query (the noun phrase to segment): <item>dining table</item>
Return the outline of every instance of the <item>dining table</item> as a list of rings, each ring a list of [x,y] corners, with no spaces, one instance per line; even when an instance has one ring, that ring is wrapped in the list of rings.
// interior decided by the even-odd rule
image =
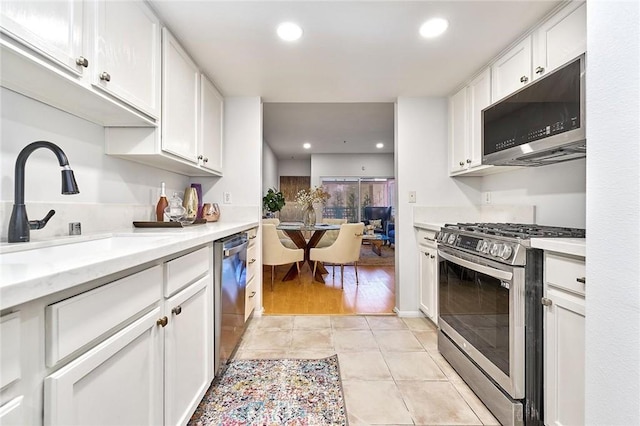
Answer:
[[[313,265],[309,258],[310,249],[316,247],[319,242],[327,230],[340,230],[340,225],[318,223],[311,226],[305,226],[299,223],[283,223],[276,226],[277,229],[283,231],[294,243],[297,247],[304,250],[304,259],[303,264],[308,263],[313,272]],[[314,278],[317,281],[324,283],[323,275],[329,273],[322,263],[318,262]],[[285,275],[282,281],[287,281],[296,278],[298,274],[298,269],[294,263]],[[305,234],[310,235],[310,238],[305,238]]]

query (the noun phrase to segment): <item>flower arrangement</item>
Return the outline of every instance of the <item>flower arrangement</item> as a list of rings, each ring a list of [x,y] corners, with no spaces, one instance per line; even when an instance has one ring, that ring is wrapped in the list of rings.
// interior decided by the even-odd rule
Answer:
[[[295,201],[302,207],[306,207],[311,206],[316,203],[320,203],[324,204],[330,198],[330,194],[322,187],[314,187],[314,189],[305,189],[301,190],[296,194]]]

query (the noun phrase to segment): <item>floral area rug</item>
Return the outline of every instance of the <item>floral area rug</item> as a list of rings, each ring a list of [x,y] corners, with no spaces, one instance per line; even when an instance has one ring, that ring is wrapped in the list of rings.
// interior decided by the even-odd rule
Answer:
[[[322,359],[313,360],[293,359],[267,360],[233,360],[228,363],[223,371],[213,382],[188,424],[191,425],[347,425],[347,420],[337,355]]]

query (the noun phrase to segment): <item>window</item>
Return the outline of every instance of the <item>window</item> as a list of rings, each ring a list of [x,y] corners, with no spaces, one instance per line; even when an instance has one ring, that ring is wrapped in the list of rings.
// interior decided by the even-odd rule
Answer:
[[[392,213],[394,210],[394,203],[396,186],[394,178],[354,178],[326,177],[322,179],[322,186],[328,191],[331,196],[328,201],[323,210],[323,218],[346,218],[348,222],[357,222],[361,221],[364,207],[371,206],[392,206]]]

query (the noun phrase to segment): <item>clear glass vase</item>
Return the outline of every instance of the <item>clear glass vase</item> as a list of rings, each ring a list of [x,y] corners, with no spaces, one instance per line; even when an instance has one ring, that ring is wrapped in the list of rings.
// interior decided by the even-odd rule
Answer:
[[[303,223],[305,228],[309,228],[315,226],[316,222],[316,215],[315,210],[312,204],[309,204],[305,209],[303,213]]]

